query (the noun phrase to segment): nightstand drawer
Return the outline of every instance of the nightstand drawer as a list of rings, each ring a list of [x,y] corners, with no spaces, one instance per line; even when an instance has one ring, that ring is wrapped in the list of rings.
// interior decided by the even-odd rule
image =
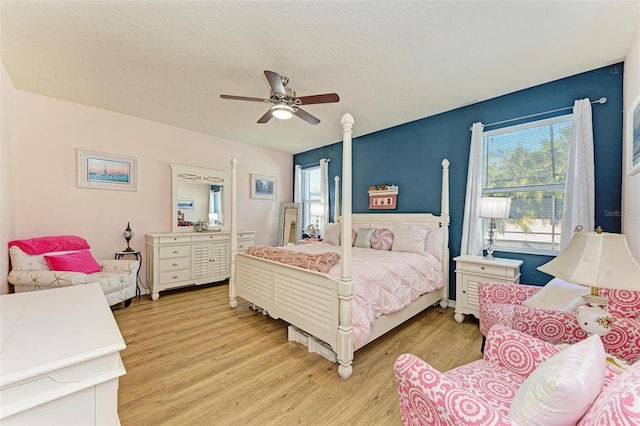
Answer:
[[[501,265],[491,265],[487,264],[475,263],[462,262],[460,270],[464,272],[486,276],[508,278],[514,278],[514,274],[515,270]]]
[[[191,246],[172,246],[174,247],[168,246],[170,247],[161,247],[159,250],[159,258],[164,259],[176,257],[182,257],[190,255]]]
[[[159,261],[159,271],[164,272],[173,271],[183,269],[188,269],[190,266],[190,257],[184,257],[180,258],[170,259]]]
[[[243,252],[247,250],[250,247],[254,245],[252,242],[238,242],[237,251],[239,252]]]

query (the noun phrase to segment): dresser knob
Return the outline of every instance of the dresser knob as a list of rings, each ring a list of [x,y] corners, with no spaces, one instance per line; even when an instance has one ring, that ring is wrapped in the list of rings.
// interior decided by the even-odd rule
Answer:
[[[483,266],[481,266],[481,270],[485,270],[485,267]]]

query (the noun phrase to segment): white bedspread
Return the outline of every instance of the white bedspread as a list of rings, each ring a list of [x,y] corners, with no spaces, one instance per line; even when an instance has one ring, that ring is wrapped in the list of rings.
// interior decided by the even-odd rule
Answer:
[[[358,349],[367,342],[372,325],[379,316],[400,310],[425,293],[439,289],[443,286],[444,280],[441,262],[430,254],[422,255],[413,253],[385,251],[352,247],[352,269],[353,287],[352,322],[354,338],[354,349]],[[325,243],[310,243],[301,245],[282,247],[287,249],[309,253],[341,252],[341,247]],[[328,275],[335,279],[340,279],[340,264],[331,269]]]

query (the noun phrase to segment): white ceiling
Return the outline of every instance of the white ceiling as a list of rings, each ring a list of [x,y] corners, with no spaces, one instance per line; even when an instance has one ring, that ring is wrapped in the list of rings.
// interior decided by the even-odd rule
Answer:
[[[640,21],[640,1],[251,1],[64,1],[37,2],[1,0],[1,57],[16,88],[23,90],[169,124],[225,138],[296,153],[341,141],[340,117],[348,111],[355,117],[354,136],[366,134],[511,92],[622,61]],[[265,125],[255,123],[269,107],[262,103],[219,99],[221,94],[266,98],[270,89],[262,70],[271,70],[290,77],[289,86],[300,96],[336,92],[342,97],[339,103],[305,106],[305,110],[323,121],[314,127],[296,117],[287,121],[273,119]]]

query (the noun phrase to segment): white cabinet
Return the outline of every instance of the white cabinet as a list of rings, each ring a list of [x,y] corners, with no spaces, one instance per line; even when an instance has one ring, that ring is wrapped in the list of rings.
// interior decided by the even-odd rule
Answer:
[[[85,285],[69,286],[42,291],[24,292],[0,296],[1,341],[0,362],[0,424],[5,425],[120,425],[117,408],[119,378],[126,373],[119,353],[126,347],[110,308],[98,282]]]
[[[230,246],[231,234],[227,232],[216,232],[214,233],[180,233],[150,234],[146,235],[147,257],[147,289],[153,300],[158,300],[160,291],[174,288],[223,281],[230,277],[230,269],[231,253]],[[242,252],[254,244],[254,231],[244,231],[237,234],[238,242],[238,252]]]
[[[460,323],[464,320],[464,314],[472,314],[479,319],[479,301],[478,282],[502,282],[519,283],[520,275],[520,267],[523,262],[520,260],[500,258],[489,258],[478,256],[463,255],[453,259],[456,263],[456,297],[455,320]]]

